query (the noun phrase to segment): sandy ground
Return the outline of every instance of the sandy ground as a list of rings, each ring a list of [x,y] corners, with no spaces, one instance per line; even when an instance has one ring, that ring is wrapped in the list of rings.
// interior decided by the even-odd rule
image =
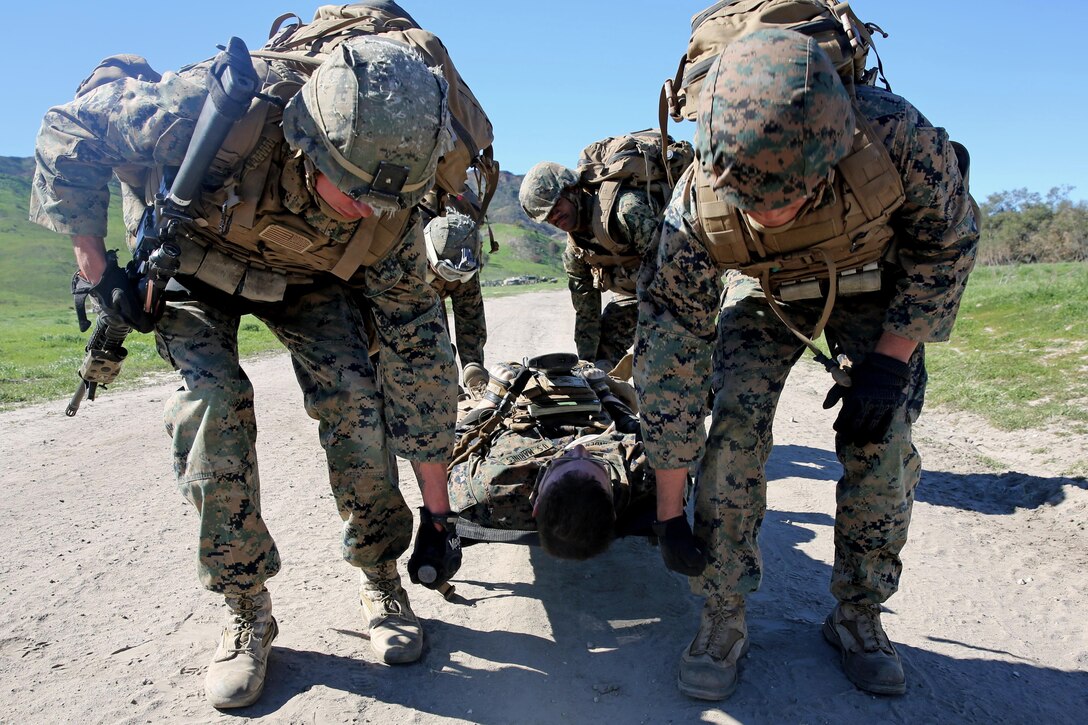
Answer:
[[[204,703],[201,685],[223,613],[218,598],[200,588],[195,577],[196,516],[175,490],[160,410],[176,382],[164,378],[141,390],[106,393],[69,420],[62,400],[0,414],[0,552],[0,722],[203,722],[241,718],[275,722],[422,722],[535,723],[572,722],[1083,722],[1088,704],[1088,483],[1061,473],[1084,468],[1088,441],[1040,432],[1001,433],[970,417],[929,409],[917,427],[917,442],[925,461],[900,593],[890,600],[884,621],[905,662],[909,689],[903,698],[877,698],[858,691],[840,673],[835,652],[822,640],[818,627],[834,602],[828,591],[837,462],[832,452],[831,415],[818,406],[829,382],[813,362],[797,366],[780,407],[763,541],[766,575],[762,590],[749,601],[750,648],[739,689],[727,703],[711,704],[687,699],[675,689],[677,659],[696,629],[699,604],[681,577],[665,570],[657,551],[641,540],[624,540],[590,563],[560,562],[524,545],[483,545],[467,548],[452,602],[412,584],[408,591],[427,631],[427,650],[418,664],[392,667],[377,662],[363,635],[355,572],[338,557],[339,520],[328,488],[314,422],[306,417],[285,355],[254,360],[245,366],[256,387],[265,516],[283,555],[283,571],[269,583],[280,625],[263,698],[252,708],[221,714]],[[550,292],[488,301],[489,362],[570,348],[573,320],[564,292]],[[413,506],[420,499],[404,462],[400,475]]]

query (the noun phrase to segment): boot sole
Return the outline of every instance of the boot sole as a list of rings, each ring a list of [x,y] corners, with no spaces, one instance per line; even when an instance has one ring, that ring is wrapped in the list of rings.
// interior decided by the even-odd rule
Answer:
[[[740,663],[746,656],[749,650],[749,642],[746,641],[738,658],[736,669],[737,675],[731,686],[723,690],[714,690],[704,689],[688,684],[683,681],[680,672],[677,676],[677,686],[681,693],[687,696],[697,699],[711,701],[719,701],[729,698],[735,691],[739,685],[739,680],[741,669]]]
[[[845,676],[858,688],[869,693],[881,695],[903,695],[906,690],[905,682],[898,684],[885,684],[868,682],[852,676],[846,669],[846,663],[847,651],[843,646],[831,621],[832,614],[825,619],[822,628],[824,639],[840,653],[840,665]]]

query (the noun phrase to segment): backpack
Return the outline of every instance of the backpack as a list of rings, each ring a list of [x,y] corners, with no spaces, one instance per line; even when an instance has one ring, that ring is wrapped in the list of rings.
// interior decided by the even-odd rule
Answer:
[[[675,182],[694,159],[694,149],[688,141],[677,141],[650,128],[617,136],[607,137],[589,144],[581,152],[576,170],[581,185],[592,189],[596,198],[592,218],[594,238],[611,251],[621,251],[622,246],[611,238],[609,223],[615,203],[621,191],[627,189],[643,189],[657,212],[667,205]]]
[[[445,154],[439,162],[436,174],[436,185],[449,194],[458,195],[464,190],[469,169],[473,169],[476,186],[480,191],[481,201],[478,221],[482,220],[498,183],[499,167],[493,156],[494,129],[485,111],[456,69],[442,41],[434,34],[422,29],[411,16],[392,0],[372,0],[348,5],[324,5],[317,8],[312,22],[306,24],[294,13],[284,14],[275,20],[270,30],[268,44],[251,54],[256,57],[284,61],[307,76],[325,59],[330,51],[346,39],[363,35],[380,35],[386,39],[407,45],[418,51],[429,66],[440,69],[449,86],[449,105],[455,137],[455,148]],[[293,18],[296,22],[285,24]]]
[[[663,131],[667,126],[666,113],[676,120],[694,120],[701,86],[710,67],[726,46],[738,37],[763,28],[778,28],[792,30],[814,37],[829,56],[849,91],[856,85],[874,85],[878,75],[887,87],[878,55],[878,68],[865,70],[867,52],[873,47],[872,32],[878,32],[886,38],[886,33],[874,24],[861,22],[847,3],[830,0],[721,0],[693,17],[688,49],[681,58],[675,77],[664,82],[660,100],[660,123]]]

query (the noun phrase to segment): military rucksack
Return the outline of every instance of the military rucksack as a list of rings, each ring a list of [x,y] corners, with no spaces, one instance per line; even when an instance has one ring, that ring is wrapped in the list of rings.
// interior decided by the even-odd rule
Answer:
[[[434,34],[421,28],[411,16],[392,0],[372,0],[355,4],[319,6],[311,23],[306,24],[294,13],[283,14],[272,24],[268,44],[251,54],[256,57],[285,61],[295,70],[308,75],[325,59],[330,51],[346,39],[363,35],[379,35],[383,38],[406,45],[418,51],[429,66],[440,69],[449,86],[449,104],[455,136],[455,148],[445,154],[439,162],[436,174],[436,185],[453,196],[464,190],[468,172],[472,168],[481,199],[478,221],[483,218],[498,181],[499,167],[493,156],[494,129],[481,105],[456,69],[442,41]],[[293,18],[296,22],[287,24]]]
[[[576,170],[581,185],[593,190],[596,198],[592,218],[594,237],[612,252],[622,251],[622,246],[612,239],[609,224],[619,193],[626,189],[639,189],[645,191],[655,211],[660,211],[668,202],[675,182],[694,159],[694,151],[691,143],[667,137],[663,143],[661,135],[652,128],[616,136],[611,136],[589,144],[581,152]]]
[[[847,3],[830,0],[721,0],[692,17],[688,49],[681,58],[675,77],[665,81],[661,94],[660,119],[662,131],[667,127],[667,114],[677,121],[695,119],[698,99],[702,83],[711,65],[725,47],[738,37],[763,28],[775,28],[792,30],[814,37],[831,59],[848,88],[858,84],[873,85],[879,76],[883,80],[883,68],[865,69],[867,53],[873,47],[872,33],[877,32],[886,37],[886,33],[874,24],[861,22]]]

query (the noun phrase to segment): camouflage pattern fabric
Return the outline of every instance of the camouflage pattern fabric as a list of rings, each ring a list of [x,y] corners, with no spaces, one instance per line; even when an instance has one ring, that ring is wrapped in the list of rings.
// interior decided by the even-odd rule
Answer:
[[[699,530],[713,542],[714,565],[692,584],[697,591],[750,592],[759,580],[757,533],[765,504],[765,460],[770,448],[771,420],[785,374],[798,358],[798,344],[748,282],[734,278],[723,308],[722,269],[716,268],[693,228],[694,200],[685,176],[666,211],[656,258],[645,261],[639,283],[639,332],[635,347],[635,374],[648,456],[655,469],[695,468],[698,463]],[[858,87],[858,104],[900,169],[907,199],[893,219],[898,241],[880,293],[839,297],[828,329],[860,360],[884,330],[921,343],[947,340],[977,251],[978,233],[973,213],[960,214],[968,200],[946,131],[933,127],[909,102],[884,90]],[[836,595],[852,601],[882,602],[898,586],[898,556],[909,520],[911,494],[920,464],[910,442],[910,423],[920,409],[924,383],[921,351],[912,362],[914,396],[883,443],[858,449],[835,442],[845,469],[836,520]],[[710,380],[716,392],[710,438],[703,436]],[[786,311],[802,325],[815,306],[791,304]]]
[[[736,280],[729,288],[719,319],[711,386],[714,395],[711,424],[705,453],[698,467],[694,532],[711,551],[711,563],[702,577],[691,579],[695,592],[706,595],[755,592],[760,582],[762,565],[757,537],[766,507],[765,465],[772,448],[771,432],[774,413],[787,376],[806,348],[770,313],[758,285]],[[845,471],[837,486],[836,551],[831,589],[841,601],[882,603],[896,591],[901,570],[899,553],[906,541],[914,489],[920,474],[920,457],[911,442],[911,426],[921,412],[926,380],[923,348],[920,344],[911,361],[907,402],[882,442],[860,447],[836,440],[836,450]],[[826,332],[829,344],[858,362],[872,350],[882,331],[887,296],[867,295],[834,310]],[[790,315],[804,325],[814,325],[823,307],[817,302],[790,305]]]
[[[356,274],[351,287],[329,277],[313,285],[290,286],[283,301],[252,307],[289,350],[309,414],[319,421],[334,496],[344,522],[343,554],[354,566],[368,566],[396,558],[410,543],[411,515],[400,496],[389,462],[394,454],[416,461],[446,461],[452,448],[456,386],[452,352],[436,294],[425,279],[426,260],[418,214],[397,246],[381,260]],[[252,591],[279,569],[279,556],[261,517],[251,386],[238,362],[237,333],[240,313],[248,309],[239,298],[205,292],[196,285],[192,302],[172,303],[155,329],[159,353],[178,370],[185,384],[167,406],[166,423],[174,445],[175,466],[181,491],[200,511],[199,571],[203,585],[226,594]],[[166,73],[158,84],[128,78],[104,85],[46,113],[36,150],[37,165],[32,192],[30,219],[61,234],[105,236],[111,174],[142,189],[142,175],[181,162],[204,98],[205,63],[178,73]],[[376,372],[368,357],[368,339],[362,323],[363,313],[374,316],[381,367]],[[334,224],[345,241],[355,224]]]
[[[485,345],[487,338],[487,331],[483,297],[479,274],[464,282],[447,281],[437,277],[431,283],[442,300],[451,299],[455,330],[456,351],[462,367],[474,362],[483,366]]]
[[[819,47],[815,39],[794,31],[766,29],[756,31],[728,45],[709,70],[700,94],[696,151],[701,164],[721,186],[716,193],[726,203],[745,210],[775,210],[813,194],[835,163],[848,154],[855,126],[850,98],[827,54]]]
[[[578,176],[573,170],[553,162],[540,162],[530,169],[526,174],[519,189],[519,203],[530,218],[540,223],[545,222],[564,190],[577,184]]]
[[[637,318],[637,304],[633,295],[637,286],[637,269],[616,265],[593,265],[586,261],[586,255],[606,255],[611,254],[598,245],[589,234],[577,231],[569,237],[563,260],[575,315],[575,343],[579,358],[593,361],[605,359],[614,363],[621,359],[633,343]],[[621,193],[617,200],[612,225],[616,239],[629,247],[632,254],[645,258],[656,250],[660,214],[656,214],[644,191],[628,190]],[[612,291],[616,297],[602,310],[602,291]]]
[[[440,71],[426,67],[418,53],[407,46],[374,37],[351,38],[335,48],[283,110],[284,135],[293,148],[301,150],[331,182],[354,198],[361,198],[376,208],[389,208],[388,200],[368,194],[380,162],[403,166],[409,173],[398,196],[399,208],[409,208],[420,201],[433,184],[439,158],[453,147],[450,125],[447,83]]]
[[[534,488],[538,471],[577,437],[573,435],[546,437],[537,429],[517,431],[503,429],[494,439],[485,456],[476,455],[453,467],[449,479],[449,493],[452,509],[470,521],[491,528],[522,531],[536,531],[529,497]],[[653,474],[648,470],[642,447],[633,434],[607,434],[584,445],[590,453],[607,461],[617,507],[617,536],[636,532],[638,515],[654,510],[655,495]]]

